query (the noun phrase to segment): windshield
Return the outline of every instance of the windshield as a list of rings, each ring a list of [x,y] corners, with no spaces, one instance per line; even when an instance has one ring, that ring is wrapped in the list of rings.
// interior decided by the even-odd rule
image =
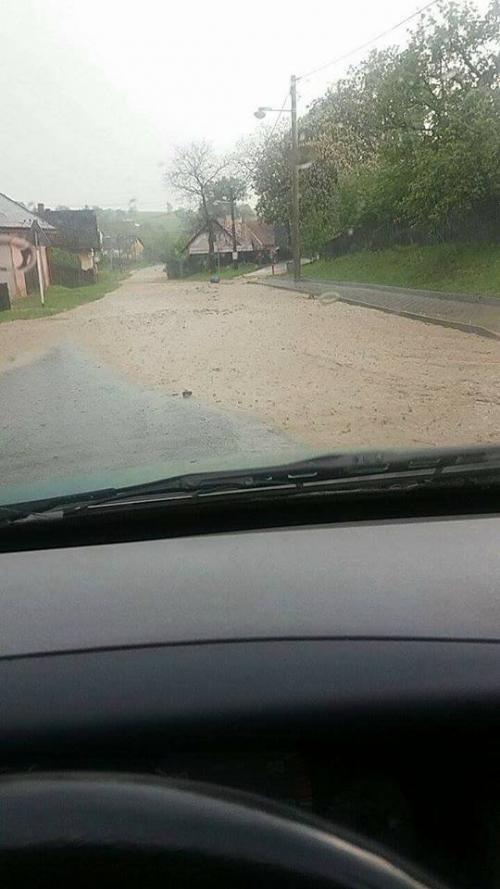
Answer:
[[[145,483],[187,473],[270,466],[332,454],[498,444],[500,439],[500,12],[497,0],[469,2],[386,0],[338,4],[313,1],[303,8],[286,2],[177,6],[157,0],[110,2],[59,0],[26,0],[3,8],[0,204],[0,504]]]

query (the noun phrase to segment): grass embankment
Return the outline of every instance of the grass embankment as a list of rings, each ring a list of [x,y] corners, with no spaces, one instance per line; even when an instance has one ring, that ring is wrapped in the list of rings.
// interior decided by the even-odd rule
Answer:
[[[82,304],[97,300],[118,287],[127,275],[126,273],[108,270],[104,270],[99,273],[98,281],[94,284],[76,288],[69,288],[57,285],[49,287],[45,295],[45,306],[41,305],[38,293],[13,301],[11,310],[0,311],[0,323],[23,319],[32,319],[49,316],[72,309]]]
[[[500,244],[440,244],[431,246],[418,247],[414,246],[396,247],[379,251],[361,251],[326,261],[319,261],[304,266],[302,272],[305,277],[342,282],[347,281],[392,285],[418,289],[500,296]]]
[[[234,278],[253,272],[259,268],[258,264],[250,263],[240,263],[238,269],[235,269],[231,266],[227,266],[221,267],[220,272],[216,272],[220,275],[221,280]],[[212,275],[208,270],[191,275],[186,278],[191,281],[204,281],[209,280]]]

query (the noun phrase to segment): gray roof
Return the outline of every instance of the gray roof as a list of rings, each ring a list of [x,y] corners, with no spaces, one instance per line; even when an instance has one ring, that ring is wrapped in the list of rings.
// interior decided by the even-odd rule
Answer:
[[[273,226],[254,220],[237,220],[235,226],[238,252],[246,253],[274,248],[275,242],[275,234]],[[232,251],[232,243],[231,222],[229,218],[213,220],[215,248],[216,252],[227,253]],[[190,239],[184,248],[190,255],[208,255],[208,233],[206,222],[195,233]]]
[[[21,204],[11,199],[4,194],[0,192],[0,228],[25,229],[30,229],[35,220],[42,229],[51,230],[52,226],[35,214],[31,212]]]
[[[49,223],[57,230],[49,237],[53,246],[64,248],[69,251],[100,249],[101,245],[100,233],[98,228],[96,211],[84,209],[80,210],[56,210],[44,209],[40,214],[41,218],[45,220],[45,224]]]

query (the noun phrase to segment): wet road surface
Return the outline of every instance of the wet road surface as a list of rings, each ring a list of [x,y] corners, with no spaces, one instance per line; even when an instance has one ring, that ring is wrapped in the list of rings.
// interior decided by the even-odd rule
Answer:
[[[208,282],[166,281],[161,269],[138,270],[106,297],[55,316],[0,324],[0,503],[52,495],[56,478],[60,493],[135,483],[182,472],[270,464],[309,455],[349,449],[497,443],[500,420],[498,393],[500,342],[339,302],[328,304],[292,292],[238,280],[212,286]],[[24,496],[11,491],[17,485],[27,489]],[[192,398],[181,397],[184,389],[193,389]]]
[[[241,465],[252,454],[267,454],[267,463],[292,450],[291,440],[285,435],[268,428],[264,423],[199,405],[191,398],[169,395],[129,383],[116,372],[96,363],[91,357],[64,343],[52,349],[35,362],[9,371],[0,378],[0,403],[2,407],[0,422],[1,460],[3,484],[9,486],[36,480],[88,475],[139,466],[180,461],[192,464],[192,471],[197,471],[197,462],[208,457],[241,457]]]

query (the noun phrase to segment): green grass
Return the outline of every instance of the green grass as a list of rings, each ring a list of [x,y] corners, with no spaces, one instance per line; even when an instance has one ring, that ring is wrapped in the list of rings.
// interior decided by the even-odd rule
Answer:
[[[45,295],[45,306],[41,305],[38,293],[22,298],[13,302],[13,308],[6,311],[0,311],[0,323],[9,321],[33,319],[49,316],[70,310],[78,306],[101,298],[106,294],[117,288],[128,274],[122,272],[104,270],[99,273],[98,283],[78,288],[69,288],[56,285],[49,287]]]
[[[235,269],[231,266],[225,266],[220,269],[220,275],[221,279],[230,279],[253,272],[259,268],[258,264],[250,263],[240,263],[238,269]],[[204,271],[186,277],[188,280],[197,281],[205,281],[210,279],[212,273],[208,271]]]
[[[441,244],[424,247],[396,247],[380,251],[361,251],[327,261],[318,261],[302,267],[304,277],[326,280],[384,284],[448,292],[469,293],[500,296],[500,244]]]

